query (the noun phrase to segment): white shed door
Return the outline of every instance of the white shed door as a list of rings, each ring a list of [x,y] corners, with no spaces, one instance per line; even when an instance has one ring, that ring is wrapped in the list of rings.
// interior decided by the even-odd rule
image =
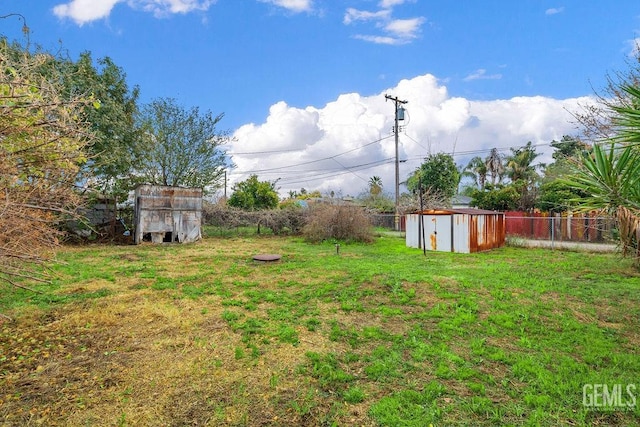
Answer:
[[[450,252],[452,250],[451,245],[451,216],[447,215],[425,215],[423,218],[423,222],[425,229],[426,250]]]

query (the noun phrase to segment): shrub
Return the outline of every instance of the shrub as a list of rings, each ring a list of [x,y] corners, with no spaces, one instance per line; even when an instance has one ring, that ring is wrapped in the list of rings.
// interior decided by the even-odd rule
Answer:
[[[254,211],[248,211],[233,207],[220,203],[215,204],[205,203],[203,206],[203,224],[229,229],[240,227],[257,227],[258,233],[260,233],[260,228],[265,227],[271,229],[274,235],[285,234],[299,234],[304,224],[305,215],[301,208],[290,207],[283,209],[274,209]]]
[[[371,242],[373,238],[372,228],[370,220],[368,216],[362,208],[354,206],[321,204],[312,207],[308,213],[307,223],[303,230],[303,234],[308,241],[315,242],[319,242],[324,240],[333,239],[344,241]]]

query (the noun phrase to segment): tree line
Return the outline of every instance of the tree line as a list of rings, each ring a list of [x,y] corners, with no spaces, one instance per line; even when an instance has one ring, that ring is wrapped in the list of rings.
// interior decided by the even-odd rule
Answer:
[[[43,265],[62,236],[62,223],[78,216],[78,207],[90,197],[104,197],[117,201],[125,201],[130,190],[140,183],[164,185],[197,187],[212,191],[222,185],[224,172],[231,162],[222,147],[229,133],[218,128],[223,115],[200,111],[197,107],[185,108],[172,98],[160,98],[143,105],[139,103],[140,88],[127,85],[125,72],[107,57],[94,61],[89,52],[82,53],[77,60],[0,38],[0,190],[2,198],[0,213],[0,279],[18,285],[21,279],[44,280]]]

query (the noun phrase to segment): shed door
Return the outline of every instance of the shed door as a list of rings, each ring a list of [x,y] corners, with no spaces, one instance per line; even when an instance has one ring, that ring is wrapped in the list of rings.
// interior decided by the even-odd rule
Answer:
[[[451,243],[451,235],[452,219],[450,215],[423,215],[423,224],[425,232],[426,250],[442,251],[449,252],[452,250]]]

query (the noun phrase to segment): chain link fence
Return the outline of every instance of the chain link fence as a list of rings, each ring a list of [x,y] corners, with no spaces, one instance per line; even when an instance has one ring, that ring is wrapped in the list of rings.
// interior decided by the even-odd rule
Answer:
[[[505,226],[507,235],[516,236],[529,239],[602,243],[612,243],[616,241],[617,230],[614,218],[594,215],[570,215],[530,214],[519,212],[505,212]]]
[[[522,212],[505,212],[505,230],[508,238],[518,238],[554,242],[596,243],[601,244],[616,244],[618,235],[615,219],[611,217],[601,216],[590,214],[553,214],[543,213],[533,214]]]

